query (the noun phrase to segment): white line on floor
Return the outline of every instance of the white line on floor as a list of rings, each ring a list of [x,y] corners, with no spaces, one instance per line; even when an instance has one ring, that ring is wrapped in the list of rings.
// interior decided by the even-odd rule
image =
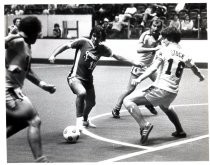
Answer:
[[[210,135],[205,135],[201,136],[189,139],[176,142],[161,146],[157,147],[153,148],[155,147],[142,151],[140,151],[124,155],[123,155],[113,158],[102,161],[99,162],[103,162],[105,163],[109,162],[114,162],[129,158],[136,156],[142,155],[143,154],[152,152],[162,150],[168,148],[174,147],[180,145],[188,143],[199,140],[206,138],[210,137],[208,136]]]

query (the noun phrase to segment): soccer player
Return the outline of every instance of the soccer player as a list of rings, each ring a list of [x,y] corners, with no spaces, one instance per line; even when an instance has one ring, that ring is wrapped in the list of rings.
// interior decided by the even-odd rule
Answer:
[[[160,37],[160,32],[162,28],[162,21],[159,19],[153,21],[152,20],[150,29],[146,31],[140,36],[138,46],[137,52],[139,53],[139,61],[141,64],[141,66],[139,67],[132,66],[131,73],[129,81],[127,87],[119,97],[115,106],[112,111],[112,114],[114,118],[120,118],[120,110],[122,106],[123,102],[123,99],[128,95],[135,90],[135,85],[134,87],[131,83],[131,81],[141,75],[145,70],[147,68],[150,66],[154,58],[155,53],[159,48],[158,44]],[[148,104],[146,106],[150,111],[153,114],[157,115],[157,112],[153,106]],[[156,77],[157,73],[155,73],[148,77],[152,80],[153,81],[154,81]]]
[[[77,39],[72,42],[68,42],[62,45],[55,50],[50,57],[49,60],[53,64],[56,56],[66,50],[71,48],[76,49],[74,61],[73,66],[70,73],[67,78],[68,83],[73,93],[77,95],[76,100],[76,113],[77,119],[76,124],[81,132],[84,127],[97,127],[88,120],[88,116],[91,110],[95,105],[95,92],[93,82],[93,77],[92,73],[95,67],[101,56],[109,57],[113,57],[118,60],[126,61],[131,63],[134,65],[139,65],[135,61],[128,59],[112,53],[110,49],[102,43],[106,38],[106,34],[104,30],[101,26],[95,26],[90,33],[90,39],[82,38]]]
[[[139,125],[140,127],[141,143],[144,144],[147,142],[148,136],[153,127],[153,125],[145,120],[141,113],[140,109],[138,106],[142,105],[151,104],[154,106],[159,106],[168,117],[170,121],[174,124],[176,131],[172,133],[172,136],[180,138],[184,138],[187,136],[185,132],[182,127],[178,117],[174,110],[170,105],[176,97],[178,92],[179,86],[183,71],[186,66],[190,67],[195,75],[199,77],[200,81],[204,81],[204,77],[196,66],[192,59],[188,56],[184,52],[179,44],[181,37],[181,32],[174,27],[168,27],[161,32],[163,39],[162,43],[165,45],[156,54],[155,60],[151,66],[140,76],[136,79],[133,79],[131,83],[135,86],[145,79],[153,73],[158,69],[160,69],[160,72],[155,82],[151,87],[144,91],[135,91],[124,99],[123,103],[126,108]]]
[[[31,44],[35,43],[38,36],[41,31],[41,22],[35,17],[30,16],[22,19],[18,28],[19,32],[16,34],[12,34],[5,37],[6,57],[5,56],[6,64],[6,111],[7,133],[7,138],[8,138],[25,128],[28,127],[28,141],[32,151],[34,157],[37,162],[49,162],[46,156],[43,155],[40,130],[41,121],[37,111],[36,111],[28,97],[23,94],[22,89],[26,77],[30,81],[44,90],[50,93],[54,93],[56,89],[54,85],[48,84],[40,80],[36,74],[32,71],[31,66]]]
[[[22,18],[16,17],[18,18],[14,18],[13,21],[13,25],[12,25],[8,27],[8,34],[17,34],[18,33],[18,29],[21,19]]]

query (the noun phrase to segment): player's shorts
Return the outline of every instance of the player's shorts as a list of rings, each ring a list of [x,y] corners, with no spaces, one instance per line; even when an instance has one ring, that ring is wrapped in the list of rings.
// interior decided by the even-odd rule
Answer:
[[[29,98],[23,94],[21,89],[19,88],[10,88],[6,89],[6,107],[9,111],[10,110],[14,111],[20,109],[26,111],[34,111],[34,108]],[[17,93],[22,93],[21,94],[21,95],[19,94],[19,97]]]
[[[136,76],[140,76],[143,72],[144,74],[145,70],[149,67],[146,66],[138,67],[133,66],[131,69],[131,74],[135,75]]]
[[[74,83],[78,83],[83,85],[86,90],[89,90],[94,88],[93,82],[91,81],[89,81],[83,80],[78,77],[67,77],[67,80],[70,87],[74,94],[76,94],[73,88],[72,87],[73,82]]]
[[[167,91],[154,86],[151,86],[151,87],[147,89],[143,92],[145,92],[145,98],[154,106],[158,106],[162,105],[167,108],[168,108],[175,98],[176,98],[177,94],[173,93]]]
[[[6,105],[7,109],[14,110],[16,109],[17,103],[19,101],[21,101],[18,97],[13,88],[8,88],[10,89],[6,89]]]

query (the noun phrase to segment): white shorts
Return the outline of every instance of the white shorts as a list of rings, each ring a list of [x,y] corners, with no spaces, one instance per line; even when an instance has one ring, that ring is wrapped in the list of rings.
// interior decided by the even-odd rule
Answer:
[[[154,106],[158,106],[162,105],[166,108],[168,108],[175,98],[176,98],[177,94],[166,91],[162,89],[158,88],[154,86],[149,87],[151,88],[145,90],[144,93],[145,91],[145,98]]]

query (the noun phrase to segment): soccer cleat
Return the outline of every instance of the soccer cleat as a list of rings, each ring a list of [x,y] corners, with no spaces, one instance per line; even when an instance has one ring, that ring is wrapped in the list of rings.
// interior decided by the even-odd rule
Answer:
[[[187,135],[184,131],[180,132],[176,131],[172,133],[172,136],[179,138],[186,138]]]
[[[149,134],[153,128],[153,125],[150,123],[148,123],[148,124],[143,127],[145,128],[140,129],[141,138],[140,142],[142,143],[140,144],[144,144],[148,139]]]
[[[51,163],[47,158],[46,156],[42,156],[38,158],[37,157],[36,162],[43,163]]]
[[[92,128],[96,128],[96,125],[95,125],[89,120],[85,121],[83,121],[83,126],[87,128],[89,127]]]
[[[154,107],[153,105],[145,105],[145,106],[152,114],[157,115],[158,113]]]
[[[112,112],[113,118],[120,118],[120,111],[115,109],[113,109]]]

